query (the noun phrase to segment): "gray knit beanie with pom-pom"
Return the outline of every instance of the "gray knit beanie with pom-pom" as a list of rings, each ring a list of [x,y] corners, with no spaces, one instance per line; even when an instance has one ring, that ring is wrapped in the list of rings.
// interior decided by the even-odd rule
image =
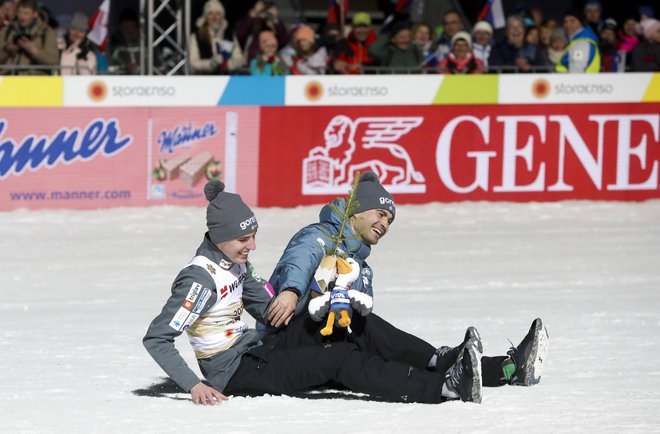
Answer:
[[[395,217],[395,204],[393,198],[384,188],[380,183],[377,175],[371,171],[367,171],[361,174],[356,190],[356,198],[358,202],[358,207],[352,215],[365,211],[373,209],[382,209],[390,211]]]
[[[255,216],[251,209],[244,203],[240,195],[223,191],[225,186],[222,182],[215,180],[207,183],[204,188],[205,197],[209,202],[207,209],[207,225],[211,241],[215,244],[241,237],[257,230],[258,224]]]

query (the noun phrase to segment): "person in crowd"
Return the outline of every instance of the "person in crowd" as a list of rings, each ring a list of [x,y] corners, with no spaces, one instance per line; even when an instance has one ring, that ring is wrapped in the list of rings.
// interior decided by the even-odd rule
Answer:
[[[564,13],[563,20],[563,27],[569,37],[569,43],[560,61],[556,66],[556,71],[560,72],[579,73],[596,73],[600,72],[601,63],[600,54],[598,46],[598,39],[589,26],[583,26],[583,17],[579,10],[571,10]]]
[[[14,70],[8,69],[3,72],[23,75],[50,74],[51,70],[42,68],[29,68],[41,66],[55,66],[59,64],[59,51],[57,45],[57,35],[54,29],[50,28],[39,16],[36,0],[19,0],[16,5],[16,16],[9,26],[4,29],[0,35],[0,63],[18,67]]]
[[[334,62],[336,58],[339,43],[342,38],[342,35],[338,24],[331,23],[325,23],[322,28],[317,44],[319,49],[323,48],[327,55],[327,64],[326,69],[327,73],[334,74],[338,73],[334,69]]]
[[[548,66],[554,67],[560,62],[565,50],[568,45],[568,37],[563,29],[558,27],[553,30],[550,37],[550,43],[546,51],[546,56],[548,60]]]
[[[118,31],[112,35],[110,42],[110,64],[115,70],[121,74],[135,75],[140,73],[140,44],[139,21],[137,13],[133,9],[127,8],[120,11],[119,18]]]
[[[637,30],[639,24],[634,17],[629,17],[624,20],[623,25],[619,32],[618,38],[620,42],[619,49],[625,53],[627,61],[625,65],[630,66],[630,62],[632,58],[631,54],[634,48],[639,43],[639,37]]]
[[[452,49],[448,55],[440,62],[438,70],[442,73],[447,74],[477,74],[485,72],[484,63],[472,53],[472,44],[470,35],[467,32],[461,31],[454,34],[452,38]]]
[[[472,51],[476,59],[478,59],[482,62],[484,69],[488,69],[488,61],[492,48],[492,42],[493,30],[491,25],[486,21],[479,21],[474,25],[472,32]]]
[[[440,372],[451,371],[464,344],[478,335],[475,329],[468,327],[463,343],[456,347],[442,346],[436,349],[430,344],[397,328],[372,312],[374,291],[374,271],[366,262],[372,250],[388,232],[395,218],[396,206],[390,194],[383,188],[374,172],[361,173],[354,196],[358,206],[350,211],[346,210],[347,198],[339,198],[324,206],[319,215],[320,221],[305,227],[294,235],[285,249],[269,280],[277,294],[267,311],[269,328],[265,328],[265,323],[258,323],[258,330],[277,335],[285,334],[290,345],[350,341],[365,350],[389,360],[408,364],[416,368]],[[317,321],[329,311],[330,293],[320,294],[315,290],[315,273],[327,250],[339,249],[360,266],[362,278],[354,281],[348,295],[353,312],[350,331],[335,328],[332,334],[322,339],[318,333],[323,324]],[[482,386],[495,387],[507,384],[532,385],[538,383],[540,372],[532,373],[542,362],[547,346],[547,332],[541,320],[537,318],[519,346],[511,349],[507,356],[482,357]],[[300,334],[300,327],[307,332]]]
[[[503,67],[501,72],[532,72],[534,66],[541,66],[546,64],[545,56],[537,46],[529,44],[525,41],[525,32],[524,21],[522,17],[517,15],[512,15],[507,18],[506,25],[506,39],[494,45],[488,61],[489,67]]]
[[[525,40],[527,44],[533,45],[540,49],[540,27],[533,25],[526,27],[525,32]]]
[[[2,31],[11,24],[15,17],[16,9],[16,4],[15,0],[0,0],[0,31]]]
[[[273,295],[272,285],[260,278],[249,261],[249,254],[256,249],[257,218],[239,195],[224,191],[224,184],[217,180],[206,184],[204,191],[208,203],[206,217],[207,231],[193,258],[178,274],[173,283],[167,300],[161,311],[151,322],[143,339],[143,345],[166,374],[185,391],[190,393],[193,403],[200,405],[214,405],[228,399],[226,395],[275,395],[290,394],[325,385],[329,382],[338,383],[355,392],[367,394],[392,402],[413,402],[440,403],[450,399],[479,403],[481,399],[481,352],[483,347],[476,329],[472,328],[448,373],[421,369],[405,363],[387,360],[350,342],[336,341],[321,345],[314,343],[291,343],[298,338],[292,334],[305,335],[305,329],[294,325],[262,342],[257,332],[249,327],[240,317],[245,310],[256,320],[265,321]],[[175,346],[175,338],[186,332],[201,371],[208,383],[202,381],[188,365]],[[361,275],[359,264],[350,259],[351,272],[338,277],[335,284],[348,289]]]
[[[317,47],[316,40],[316,35],[313,29],[307,25],[301,25],[294,35],[293,45],[296,50],[296,56],[294,57],[291,69],[291,74],[296,75],[318,75],[325,74],[327,69],[329,56],[325,47]]]
[[[638,7],[639,21],[639,25],[642,29],[642,34],[643,32],[644,26],[647,20],[655,19],[655,14],[654,10],[651,6],[647,5],[642,5]]]
[[[250,74],[256,76],[280,76],[289,74],[289,69],[281,57],[277,54],[278,42],[273,31],[269,30],[264,30],[259,35],[259,46],[260,48],[259,55],[251,60],[249,66]]]
[[[382,34],[372,43],[368,49],[368,54],[381,66],[393,68],[395,73],[397,68],[402,69],[419,68],[423,59],[419,47],[412,43],[410,22],[404,21],[396,21],[388,30],[388,32]]]
[[[412,32],[412,43],[418,46],[422,54],[423,58],[425,58],[432,54],[435,50],[433,43],[433,34],[432,30],[429,25],[423,22],[421,22],[413,25],[411,32]]]
[[[544,13],[542,8],[538,7],[535,6],[530,9],[529,14],[530,17],[532,21],[534,26],[540,27],[546,22],[544,17]]]
[[[589,26],[595,35],[599,35],[602,30],[604,26],[604,22],[602,18],[602,5],[600,0],[589,0],[585,3],[584,10],[585,24]]]
[[[599,48],[601,55],[601,72],[625,72],[625,53],[619,50],[619,41],[617,37],[617,22],[611,18],[605,19],[605,22],[599,36]]]
[[[369,46],[378,38],[372,28],[371,16],[365,12],[356,12],[351,19],[352,28],[347,38],[339,41],[337,46],[336,55],[333,65],[333,69],[340,74],[361,74],[364,72],[363,67],[370,67],[376,65],[375,61],[368,53]]]
[[[285,62],[286,66],[290,69],[293,64],[293,60],[296,55],[296,50],[293,43],[295,34],[298,29],[304,24],[301,23],[295,23],[289,27],[288,43],[278,51],[279,57]]]
[[[64,40],[64,46],[61,54],[60,63],[60,71],[61,75],[95,75],[97,72],[97,58],[92,44],[87,38],[87,33],[89,29],[88,22],[88,17],[83,13],[78,12],[74,14]]]
[[[243,54],[236,38],[232,35],[227,33],[228,23],[225,17],[225,10],[222,4],[217,0],[209,0],[205,3],[202,16],[197,19],[196,24],[197,30],[190,36],[189,57],[192,74],[225,74],[237,70],[242,66]]]
[[[424,58],[423,62],[424,66],[430,67],[437,66],[442,59],[451,51],[451,40],[454,34],[465,29],[464,24],[458,11],[454,10],[448,10],[443,17],[443,31],[436,42],[436,49],[434,53]]]
[[[244,18],[238,22],[236,30],[236,36],[243,49],[245,59],[245,63],[249,64],[257,55],[260,50],[260,33],[264,30],[270,30],[275,35],[277,43],[277,50],[284,48],[288,42],[288,37],[287,30],[283,22],[279,18],[279,10],[274,1],[266,1],[258,0],[254,6]]]
[[[540,26],[540,35],[539,46],[542,50],[546,50],[550,45],[550,37],[553,31],[559,26],[557,22],[553,20],[549,20]]]
[[[633,71],[656,72],[660,72],[660,21],[653,19],[649,19],[647,24],[644,28],[644,38],[636,45],[631,54],[631,68]]]

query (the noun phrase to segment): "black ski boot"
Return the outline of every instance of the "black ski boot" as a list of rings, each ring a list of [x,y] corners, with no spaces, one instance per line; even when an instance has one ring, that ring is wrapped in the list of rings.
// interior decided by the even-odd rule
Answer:
[[[445,376],[445,385],[448,391],[464,402],[471,402],[480,403],[482,398],[482,377],[481,370],[482,344],[478,337],[472,336],[462,345],[463,347],[459,354],[456,362],[450,367]],[[477,331],[472,326],[468,331],[472,328],[475,333]]]
[[[512,347],[507,353],[510,357],[503,362],[502,369],[505,381],[513,385],[531,386],[540,382],[543,365],[547,351],[549,341],[549,337],[547,331],[540,318],[536,318],[533,322],[528,333],[517,347]]]

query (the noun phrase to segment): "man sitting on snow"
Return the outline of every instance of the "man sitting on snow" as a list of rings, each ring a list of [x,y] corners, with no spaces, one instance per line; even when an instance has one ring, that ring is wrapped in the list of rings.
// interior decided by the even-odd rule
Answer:
[[[361,268],[361,279],[357,279],[351,288],[354,295],[351,299],[352,308],[360,315],[353,315],[350,333],[343,329],[337,330],[329,337],[322,340],[318,332],[323,324],[315,322],[307,315],[308,308],[317,317],[330,307],[325,303],[316,302],[310,287],[325,251],[332,248],[330,236],[340,230],[340,218],[335,210],[344,211],[346,199],[338,199],[323,207],[320,213],[320,222],[305,227],[293,236],[282,255],[269,281],[278,294],[268,309],[268,320],[273,327],[267,329],[261,324],[259,328],[263,333],[274,332],[276,328],[284,326],[307,330],[306,334],[295,334],[303,341],[309,343],[312,335],[319,343],[329,340],[354,342],[359,348],[390,360],[405,363],[417,368],[447,373],[448,378],[457,371],[456,365],[461,363],[461,355],[466,342],[474,338],[482,345],[477,330],[471,327],[466,333],[464,342],[456,347],[442,346],[438,348],[412,335],[400,330],[371,312],[373,292],[373,269],[365,262],[371,251],[371,247],[387,234],[396,214],[396,207],[391,195],[381,185],[375,173],[367,171],[361,175],[355,194],[359,206],[350,216],[350,224],[346,225],[339,249],[357,262]],[[509,384],[529,386],[539,382],[548,336],[541,319],[535,319],[527,334],[517,347],[512,347],[505,356],[481,357],[481,367],[484,386],[494,387]],[[471,397],[460,397],[467,401]]]

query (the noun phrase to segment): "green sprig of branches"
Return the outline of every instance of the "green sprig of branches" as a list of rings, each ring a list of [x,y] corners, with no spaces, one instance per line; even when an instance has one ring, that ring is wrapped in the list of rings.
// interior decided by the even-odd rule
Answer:
[[[345,228],[349,224],[350,216],[358,209],[360,204],[356,197],[357,187],[360,180],[360,171],[356,172],[348,195],[345,199],[345,205],[343,210],[338,207],[335,203],[330,203],[329,205],[333,212],[339,216],[340,220],[340,225],[337,233],[332,233],[328,230],[323,230],[334,245],[334,248],[326,250],[326,254],[330,256],[337,256],[346,257],[346,251],[342,255],[338,252],[340,244],[347,240],[344,235]]]

